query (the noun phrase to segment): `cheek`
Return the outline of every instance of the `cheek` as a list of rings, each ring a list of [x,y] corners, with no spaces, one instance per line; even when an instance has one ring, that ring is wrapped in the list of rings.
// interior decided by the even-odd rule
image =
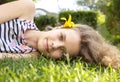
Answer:
[[[56,35],[51,35],[47,38],[50,40],[56,40],[58,36]]]
[[[52,58],[61,58],[62,57],[62,53],[61,55],[60,51],[54,51],[52,52],[48,55]]]
[[[57,39],[59,35],[59,33],[57,32],[51,32],[48,34],[48,38],[51,39]]]

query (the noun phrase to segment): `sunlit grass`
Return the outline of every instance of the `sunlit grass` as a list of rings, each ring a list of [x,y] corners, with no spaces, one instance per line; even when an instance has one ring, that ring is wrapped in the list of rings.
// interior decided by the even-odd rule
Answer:
[[[45,57],[41,56],[37,59],[34,59],[32,58],[16,60],[8,59],[0,60],[0,82],[120,82],[120,69],[116,70],[115,70],[110,67],[108,67],[106,68],[100,65],[90,64],[84,63],[86,62],[81,62],[80,60],[76,60],[70,61],[68,58],[64,60],[56,60],[44,58]]]

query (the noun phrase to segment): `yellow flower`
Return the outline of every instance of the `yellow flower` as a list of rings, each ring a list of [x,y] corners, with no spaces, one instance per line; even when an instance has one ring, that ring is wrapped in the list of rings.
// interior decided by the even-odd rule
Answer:
[[[69,13],[69,17],[68,20],[64,17],[61,18],[61,20],[65,20],[65,22],[63,26],[65,28],[73,28],[74,27],[74,23],[71,21],[72,19],[71,15]]]

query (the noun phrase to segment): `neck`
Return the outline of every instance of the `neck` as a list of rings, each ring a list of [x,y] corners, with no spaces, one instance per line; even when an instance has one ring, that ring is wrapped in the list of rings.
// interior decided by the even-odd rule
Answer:
[[[28,44],[34,48],[37,49],[37,47],[38,41],[41,36],[41,31],[29,30],[27,30],[24,35],[24,37]]]

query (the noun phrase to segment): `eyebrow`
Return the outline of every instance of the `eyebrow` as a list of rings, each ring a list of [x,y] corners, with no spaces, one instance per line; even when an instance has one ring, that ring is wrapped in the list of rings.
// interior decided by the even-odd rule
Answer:
[[[63,37],[64,43],[66,40],[66,35],[64,31],[63,33]],[[64,50],[66,54],[67,50],[67,49],[64,45]]]
[[[63,35],[63,39],[65,42],[66,38],[66,35],[64,31]]]

